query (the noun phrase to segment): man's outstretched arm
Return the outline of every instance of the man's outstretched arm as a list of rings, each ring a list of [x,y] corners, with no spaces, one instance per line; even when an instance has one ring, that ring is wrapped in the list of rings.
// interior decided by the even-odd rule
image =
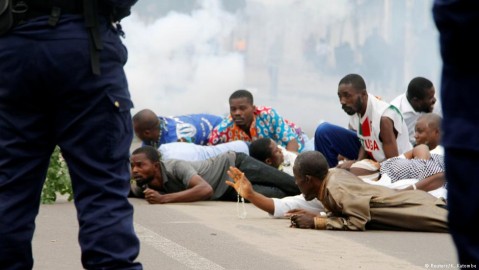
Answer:
[[[273,199],[267,197],[253,190],[252,184],[240,170],[235,167],[231,167],[228,171],[228,175],[232,178],[234,182],[226,181],[226,184],[234,188],[242,197],[250,202],[254,205],[262,210],[267,212],[273,216],[275,210],[274,203]]]

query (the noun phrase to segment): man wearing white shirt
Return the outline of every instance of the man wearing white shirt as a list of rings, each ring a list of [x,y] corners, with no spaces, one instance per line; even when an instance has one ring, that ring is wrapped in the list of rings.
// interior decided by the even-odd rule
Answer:
[[[243,196],[257,207],[267,212],[272,216],[276,218],[285,217],[289,211],[296,209],[300,209],[318,214],[325,211],[321,203],[316,199],[307,202],[302,194],[280,198],[270,198],[262,195],[254,191],[251,185],[247,184],[241,188],[245,191]],[[294,176],[292,168],[298,153],[286,150],[284,147],[277,145],[275,141],[269,138],[261,138],[252,142],[249,146],[250,156],[256,159],[293,176]]]
[[[412,149],[408,134],[407,126],[403,119],[403,116],[397,108],[367,92],[364,79],[359,74],[348,74],[340,80],[337,93],[342,109],[350,116],[349,129],[341,127],[325,122],[318,126],[315,133],[315,150],[321,152],[326,158],[330,168],[336,167],[346,169],[350,167],[355,160],[360,160],[368,158],[380,162],[388,158],[394,157]],[[338,165],[338,155],[344,156],[348,160]]]
[[[436,101],[434,84],[429,80],[422,77],[416,77],[410,81],[406,92],[393,99],[390,104],[394,106],[400,110],[407,125],[411,144],[415,145],[415,125],[418,118],[425,113],[430,113],[433,111]]]
[[[260,138],[251,143],[249,147],[250,156],[258,160],[282,171],[292,176],[294,176],[292,168],[294,164],[295,159],[298,154],[295,152],[289,151],[285,148],[279,145],[273,140],[269,138]]]

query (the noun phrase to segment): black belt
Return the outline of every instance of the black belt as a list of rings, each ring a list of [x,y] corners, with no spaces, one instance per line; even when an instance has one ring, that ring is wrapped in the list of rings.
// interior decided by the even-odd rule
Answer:
[[[100,66],[100,58],[99,53],[103,48],[103,46],[99,30],[99,16],[110,15],[112,11],[102,6],[98,6],[98,0],[13,0],[12,7],[12,11],[16,25],[30,19],[41,16],[49,16],[48,23],[52,28],[56,26],[62,14],[77,14],[82,15],[85,19],[85,25],[89,32],[90,50],[92,72],[97,75],[101,75]]]
[[[21,23],[24,21],[35,18],[41,16],[50,16],[49,21],[49,25],[54,26],[57,24],[61,14],[83,14],[83,0],[48,0],[44,1],[34,0],[12,0],[12,11],[14,16],[15,24]]]

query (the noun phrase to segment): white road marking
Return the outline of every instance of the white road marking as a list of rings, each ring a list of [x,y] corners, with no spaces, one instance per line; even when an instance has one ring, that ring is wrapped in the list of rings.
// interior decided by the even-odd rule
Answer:
[[[137,223],[134,224],[137,235],[140,239],[141,242],[146,244],[150,246],[192,269],[203,270],[219,270],[226,269],[221,266],[176,243],[172,241]]]

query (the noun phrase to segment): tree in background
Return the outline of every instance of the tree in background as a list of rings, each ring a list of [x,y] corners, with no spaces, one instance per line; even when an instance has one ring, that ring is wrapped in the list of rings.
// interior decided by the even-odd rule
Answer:
[[[60,148],[57,146],[54,151],[50,159],[50,165],[47,174],[46,181],[45,181],[41,195],[41,202],[44,204],[51,204],[55,202],[57,197],[57,193],[63,195],[68,194],[68,201],[71,201],[73,199],[73,195],[71,181],[69,175],[68,169],[66,163],[61,154]]]

